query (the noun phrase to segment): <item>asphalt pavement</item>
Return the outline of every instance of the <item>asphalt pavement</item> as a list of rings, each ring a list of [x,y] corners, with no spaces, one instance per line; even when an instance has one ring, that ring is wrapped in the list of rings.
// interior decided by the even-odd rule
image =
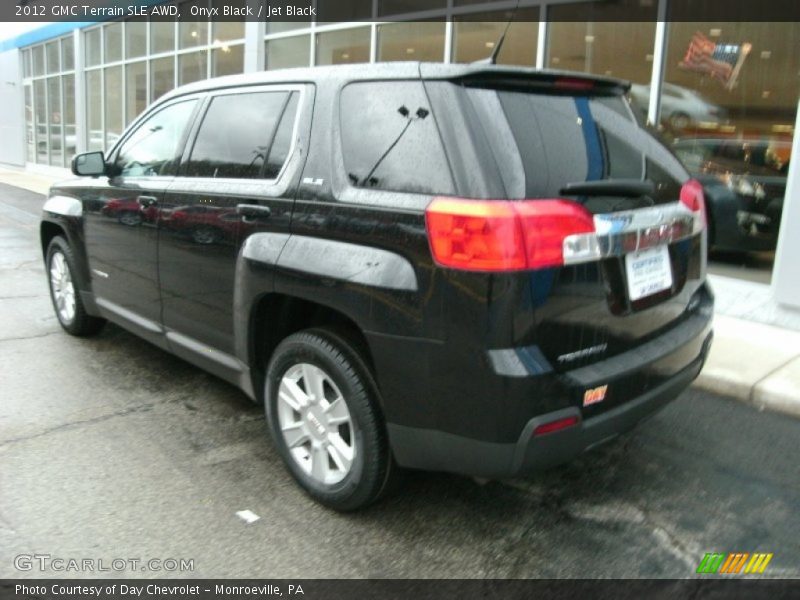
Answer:
[[[288,577],[691,577],[706,552],[766,552],[775,554],[763,576],[800,577],[800,480],[796,461],[800,421],[692,389],[632,433],[589,453],[570,464],[526,480],[480,483],[463,477],[426,473],[408,473],[404,486],[384,502],[357,514],[341,515],[314,504],[291,480],[266,436],[262,412],[238,390],[112,325],[94,339],[74,339],[61,331],[50,306],[38,238],[38,218],[43,196],[0,184],[0,577],[85,576]],[[113,559],[192,559],[194,571],[158,571],[128,567],[118,572],[68,572],[15,569],[15,557],[39,554],[53,558],[102,560],[107,569]],[[249,523],[238,514],[248,510],[259,519]]]

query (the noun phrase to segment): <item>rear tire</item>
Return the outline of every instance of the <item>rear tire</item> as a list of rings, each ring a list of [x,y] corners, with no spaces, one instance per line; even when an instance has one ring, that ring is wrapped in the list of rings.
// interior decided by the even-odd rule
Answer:
[[[333,509],[344,511],[360,509],[374,502],[388,490],[397,475],[377,397],[377,388],[367,365],[353,345],[346,338],[326,329],[309,329],[289,336],[278,345],[269,362],[265,384],[265,408],[272,439],[288,470],[304,490],[317,501]]]
[[[91,316],[86,312],[77,284],[75,274],[77,270],[74,255],[66,239],[61,236],[55,236],[48,246],[46,257],[46,266],[51,300],[58,320],[63,329],[70,334],[76,336],[88,336],[96,334],[101,330],[105,323],[104,319]]]

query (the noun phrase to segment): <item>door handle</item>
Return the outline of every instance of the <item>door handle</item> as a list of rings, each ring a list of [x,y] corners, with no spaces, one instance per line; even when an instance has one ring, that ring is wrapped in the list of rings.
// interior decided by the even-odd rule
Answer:
[[[153,196],[141,195],[137,197],[137,201],[141,208],[147,208],[156,205],[158,202],[157,198]]]
[[[271,209],[266,206],[251,204],[238,204],[236,208],[236,213],[246,219],[244,220],[262,218],[268,218],[271,214]]]

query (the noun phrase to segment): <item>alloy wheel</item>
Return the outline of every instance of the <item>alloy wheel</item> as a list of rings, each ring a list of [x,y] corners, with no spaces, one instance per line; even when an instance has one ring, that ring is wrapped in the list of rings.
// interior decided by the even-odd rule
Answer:
[[[55,252],[52,256],[50,266],[50,278],[52,294],[60,319],[65,323],[69,323],[74,319],[76,310],[75,291],[70,271],[64,254],[60,252]]]
[[[345,399],[332,379],[323,369],[309,363],[299,363],[289,368],[281,379],[278,394],[277,410],[279,425],[285,444],[293,458],[306,474],[318,483],[332,485],[342,481],[351,470],[356,452],[356,445],[352,418]]]

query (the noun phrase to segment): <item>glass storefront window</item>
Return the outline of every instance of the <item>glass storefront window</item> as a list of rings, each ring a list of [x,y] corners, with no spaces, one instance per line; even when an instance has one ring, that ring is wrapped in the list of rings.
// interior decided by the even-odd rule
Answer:
[[[675,136],[754,137],[767,136],[791,138],[800,86],[800,23],[765,22],[761,23],[672,23],[669,27],[665,79],[661,100],[661,123],[668,134]]]
[[[151,92],[151,96],[150,100],[153,101],[170,91],[175,87],[174,80],[174,57],[166,57],[150,61]]]
[[[26,84],[24,88],[25,116],[26,130],[26,160],[33,163],[36,159],[35,123],[34,116],[33,94],[32,85]]]
[[[126,58],[137,58],[145,55],[147,48],[147,23],[142,21],[127,21],[125,28],[125,36]]]
[[[232,46],[222,45],[212,51],[212,77],[243,73],[244,61],[244,46],[240,44]]]
[[[706,198],[711,249],[755,252],[775,250],[786,188],[800,86],[800,22],[676,22],[670,24],[664,81],[660,101],[660,127],[691,174],[702,183]],[[631,91],[641,96],[640,103],[649,100],[649,88]],[[761,254],[761,264],[772,265],[772,254]]]
[[[64,75],[62,79],[63,107],[64,147],[65,157],[63,158],[67,167],[76,153],[77,145],[76,113],[75,102],[75,80],[74,75]]]
[[[570,70],[622,78],[641,84],[649,83],[652,72],[657,1],[620,0],[614,3],[598,2],[583,2],[548,6],[547,17],[550,22],[548,38],[549,44],[547,66],[556,69]]]
[[[217,22],[212,24],[212,43],[213,43],[243,39],[245,26],[243,22]]]
[[[86,111],[88,136],[87,147],[89,151],[104,149],[102,111],[103,111],[102,100],[102,73],[100,69],[95,69],[86,72],[85,78],[86,86]]]
[[[31,49],[25,49],[22,53],[23,70],[23,74],[25,78],[31,77],[32,73],[31,62]]]
[[[45,61],[44,46],[40,45],[34,47],[32,51],[33,55],[33,76],[41,76],[45,74]]]
[[[105,81],[104,89],[105,89],[104,99],[105,107],[105,149],[109,150],[117,140],[121,134],[124,127],[123,108],[123,87],[122,66],[111,67],[106,68],[104,73]]]
[[[325,65],[369,62],[370,56],[370,28],[362,28],[328,32],[318,34],[316,38],[316,65]]]
[[[61,53],[62,71],[69,71],[74,70],[74,40],[71,35],[61,39]]]
[[[548,59],[547,63],[550,68],[575,71],[622,78],[642,85],[650,82],[652,71],[655,22],[553,22],[550,26]],[[561,7],[554,7],[549,11],[557,13]]]
[[[178,85],[183,85],[208,78],[207,77],[207,51],[202,51],[179,55],[178,60],[178,70],[179,78]]]
[[[46,83],[44,79],[34,81],[35,119],[36,162],[42,164],[48,164],[47,104],[47,94]]]
[[[507,20],[513,16],[511,11],[472,14],[460,18],[454,22],[453,62],[468,63],[487,58],[491,55],[506,26]],[[537,8],[519,9],[512,22],[497,58],[497,64],[504,64],[530,66],[535,66],[538,35],[538,18],[539,12]]]
[[[302,36],[278,39],[266,42],[265,49],[265,62],[267,70],[285,68],[309,66],[310,60],[310,36],[306,35]]]
[[[45,49],[47,66],[47,73],[52,74],[57,73],[61,70],[60,68],[59,41],[53,41],[55,42],[50,42],[45,45]]]
[[[101,29],[98,27],[86,31],[84,35],[85,53],[85,62],[87,67],[93,66],[101,64],[102,58]]]
[[[118,61],[122,59],[122,23],[114,23],[104,26],[103,36],[104,40],[104,63],[108,63]]]
[[[155,54],[174,51],[175,47],[175,24],[168,22],[150,22],[150,53]]]
[[[184,49],[207,44],[208,24],[199,22],[181,22],[179,25],[179,48]]]
[[[60,78],[56,76],[47,79],[47,93],[48,105],[47,109],[48,121],[48,136],[50,148],[49,164],[52,166],[63,166],[62,133],[62,116],[61,101]]]
[[[209,25],[207,21],[201,22],[182,22],[179,23],[179,48],[189,48],[201,45],[206,45],[208,42],[208,37]],[[207,0],[193,0],[181,4],[180,9],[182,15],[191,15],[191,9],[193,6],[198,7],[207,8],[208,4]]]
[[[442,61],[444,56],[444,46],[445,26],[444,22],[404,22],[380,25],[378,29],[378,38],[377,61]]]
[[[125,126],[133,121],[146,107],[148,103],[147,92],[147,82],[146,63],[142,61],[126,65],[126,115]]]

